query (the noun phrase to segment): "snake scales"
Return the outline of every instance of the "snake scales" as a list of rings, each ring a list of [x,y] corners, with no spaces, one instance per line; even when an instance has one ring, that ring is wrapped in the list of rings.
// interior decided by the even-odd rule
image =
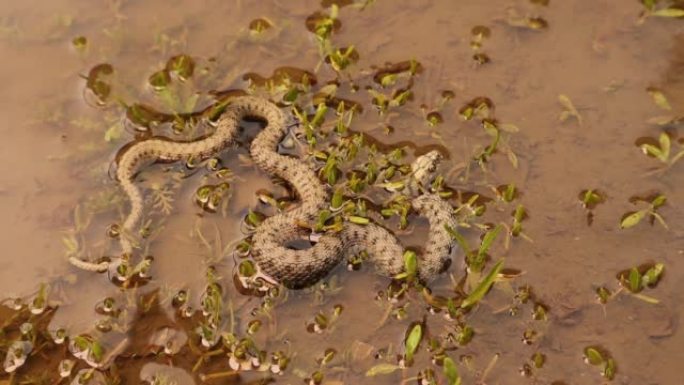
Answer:
[[[393,233],[376,224],[359,225],[347,222],[339,232],[324,234],[311,248],[300,250],[288,249],[285,244],[302,237],[302,228],[297,224],[314,222],[320,211],[329,206],[329,194],[312,169],[299,159],[279,154],[276,150],[279,143],[288,132],[285,115],[278,107],[266,100],[251,96],[240,96],[233,100],[219,119],[216,130],[210,135],[190,142],[179,142],[163,137],[155,137],[132,144],[119,154],[116,175],[117,180],[130,201],[131,209],[123,224],[119,240],[124,256],[131,256],[134,248],[131,235],[143,214],[143,195],[133,180],[142,165],[154,161],[177,161],[188,157],[205,158],[215,155],[231,143],[237,134],[240,121],[248,116],[264,120],[268,123],[251,144],[250,155],[257,166],[267,173],[288,181],[301,197],[301,204],[293,209],[269,217],[256,228],[253,238],[252,256],[264,273],[287,287],[300,288],[313,284],[333,269],[351,248],[364,248],[379,273],[391,277],[404,271],[403,247]],[[418,158],[412,165],[411,185],[414,196],[410,203],[416,211],[428,219],[430,228],[426,247],[418,265],[418,278],[428,282],[449,265],[453,242],[444,225],[456,226],[452,207],[437,195],[430,193],[416,193],[430,178],[441,156],[434,151]],[[80,268],[93,271],[106,271],[110,263],[91,263],[70,257],[70,262]]]

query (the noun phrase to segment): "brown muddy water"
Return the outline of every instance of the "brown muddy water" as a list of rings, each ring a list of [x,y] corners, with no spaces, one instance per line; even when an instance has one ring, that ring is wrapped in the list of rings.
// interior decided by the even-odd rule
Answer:
[[[684,175],[682,123],[684,110],[684,4],[665,1],[497,0],[257,1],[25,1],[4,2],[0,15],[1,174],[0,339],[1,384],[113,383],[196,384],[402,384],[681,384],[684,337],[680,327],[684,303]],[[460,248],[448,271],[426,289],[405,280],[392,285],[363,264],[354,272],[341,265],[316,286],[296,292],[276,287],[263,297],[237,288],[233,279],[248,262],[234,251],[245,236],[245,218],[251,210],[273,215],[274,209],[258,200],[263,190],[285,200],[291,193],[251,165],[246,147],[260,125],[248,121],[237,145],[219,154],[226,176],[201,165],[191,170],[181,164],[150,165],[136,179],[146,193],[145,236],[139,254],[154,256],[148,277],[116,286],[107,275],[78,270],[66,261],[71,256],[94,261],[118,253],[118,242],[107,233],[128,214],[128,201],[109,173],[117,151],[132,140],[152,134],[187,140],[206,130],[199,113],[224,100],[229,91],[243,90],[276,100],[290,116],[295,108],[314,116],[321,101],[329,108],[314,127],[315,147],[300,136],[294,154],[333,148],[362,132],[366,144],[354,160],[341,164],[336,188],[345,187],[349,199],[367,197],[380,205],[391,196],[375,183],[356,193],[351,187],[369,173],[361,167],[372,143],[382,154],[403,148],[402,165],[433,147],[448,157],[440,169],[443,191],[460,215],[459,232],[472,250],[498,231],[478,273],[477,250],[466,260]],[[408,247],[419,250],[426,237],[426,220],[410,214],[408,228],[399,230],[396,215],[386,221]],[[212,214],[195,201],[199,188],[230,182]],[[201,345],[201,326],[211,316],[219,318],[221,341],[208,348]],[[235,361],[259,359],[262,369],[234,370]],[[474,306],[462,306],[465,296],[485,293]],[[486,276],[498,265],[500,269],[489,291]],[[219,299],[207,310],[207,288]],[[405,293],[392,297],[403,282]]]

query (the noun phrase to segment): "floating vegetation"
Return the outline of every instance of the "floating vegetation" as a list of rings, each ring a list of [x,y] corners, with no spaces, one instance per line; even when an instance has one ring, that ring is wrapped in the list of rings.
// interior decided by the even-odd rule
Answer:
[[[210,213],[216,213],[220,207],[225,205],[228,201],[224,198],[231,192],[230,183],[224,182],[217,185],[205,185],[198,188],[195,193],[195,203],[204,210]]]
[[[514,9],[509,9],[508,14],[505,20],[506,24],[512,27],[530,30],[535,31],[539,31],[544,30],[548,28],[548,22],[544,18],[536,16],[522,16]]]
[[[600,204],[604,202],[606,198],[604,193],[598,190],[592,189],[587,189],[581,191],[578,196],[579,201],[581,202],[582,206],[587,212],[587,224],[590,226],[593,222],[594,215],[593,210]]]
[[[86,37],[84,36],[79,36],[72,39],[72,44],[76,50],[82,53],[87,49],[87,44],[88,42]]]
[[[248,81],[250,88],[265,88],[274,92],[281,89],[292,90],[290,87],[302,87],[301,89],[297,88],[298,92],[306,92],[310,86],[316,85],[318,81],[316,76],[312,72],[295,67],[283,66],[275,69],[270,77],[264,77],[256,73],[252,72],[247,73],[242,76],[243,80]]]
[[[375,108],[380,116],[389,117],[392,111],[405,105],[414,98],[412,89],[415,76],[423,70],[420,63],[414,60],[408,60],[395,63],[388,63],[384,67],[376,69],[373,76],[374,84],[367,85],[365,89],[371,98],[371,103]],[[434,119],[434,123],[438,124],[438,118],[433,113]],[[391,128],[387,129],[391,132]],[[386,127],[392,127],[388,125]]]
[[[482,45],[483,41],[490,37],[492,31],[488,27],[479,25],[472,28],[471,31],[472,39],[470,44],[472,49],[480,49]]]
[[[654,288],[659,282],[664,271],[665,266],[661,263],[648,263],[619,272],[617,276],[618,281],[621,287],[627,289],[629,293],[642,300],[649,303],[656,304],[660,302],[656,299],[641,293],[642,290]]]
[[[248,27],[251,33],[256,36],[261,34],[273,27],[273,23],[269,19],[265,18],[257,18],[250,22]]]
[[[649,262],[619,271],[616,276],[619,287],[613,290],[605,286],[600,286],[595,289],[595,292],[598,303],[605,305],[614,298],[622,293],[627,293],[633,297],[650,304],[655,305],[659,304],[660,300],[649,295],[643,294],[644,290],[654,290],[661,280],[665,271],[665,264],[653,262]]]
[[[617,370],[617,366],[615,360],[611,357],[609,352],[600,347],[592,346],[584,348],[584,359],[586,363],[593,366],[597,366],[601,368],[601,375],[608,380],[613,380]]]
[[[484,169],[486,164],[494,153],[499,152],[505,153],[510,163],[516,168],[518,167],[518,159],[516,154],[508,144],[510,139],[510,135],[519,131],[518,127],[512,124],[502,123],[496,120],[494,103],[488,97],[476,97],[459,109],[459,115],[466,121],[478,119],[484,131],[491,139],[491,143],[476,152],[473,159]]]
[[[317,11],[307,17],[305,23],[307,30],[313,33],[322,41],[329,39],[333,32],[339,31],[342,25],[338,18],[339,6],[333,3],[329,5],[330,11],[328,14],[320,11]]]
[[[647,143],[643,143],[639,145],[644,154],[656,158],[666,166],[668,167],[672,165],[684,156],[684,149],[681,150],[673,156],[671,150],[672,142],[668,133],[662,132],[658,138],[658,145]]]
[[[476,64],[480,65],[488,63],[491,61],[490,57],[485,53],[481,51],[484,41],[491,36],[491,30],[485,26],[479,25],[472,28],[471,33],[472,37],[470,45],[474,52],[473,57]]]
[[[109,100],[111,92],[111,87],[107,80],[114,72],[112,65],[105,63],[94,66],[94,67],[90,70],[86,78],[86,89],[94,95],[96,99],[96,104],[101,106],[106,104]]]
[[[655,194],[652,194],[646,197],[639,197],[635,196],[630,199],[631,203],[635,204],[640,203],[644,203],[649,206],[637,211],[632,211],[624,214],[620,222],[620,228],[625,229],[633,227],[640,223],[644,218],[648,218],[652,226],[656,220],[666,229],[669,229],[664,219],[657,211],[660,208],[666,203],[667,199],[664,195],[659,194]]]
[[[358,61],[359,59],[359,55],[353,45],[348,47],[336,48],[329,54],[325,58],[326,63],[330,64],[334,70],[340,72],[345,70],[350,65]]]

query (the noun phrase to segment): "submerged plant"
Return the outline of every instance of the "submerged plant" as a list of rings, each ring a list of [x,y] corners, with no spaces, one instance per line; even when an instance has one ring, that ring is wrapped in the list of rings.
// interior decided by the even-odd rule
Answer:
[[[656,304],[660,302],[657,299],[641,294],[641,291],[648,288],[654,288],[659,282],[662,276],[665,267],[663,263],[656,263],[654,264],[646,264],[634,267],[620,272],[617,276],[620,286],[636,297],[647,302]]]
[[[684,148],[681,149],[673,155],[672,146],[672,140],[667,132],[662,132],[658,138],[658,145],[647,143],[640,144],[640,148],[642,149],[643,153],[660,161],[666,169],[671,167],[684,156]]]
[[[581,127],[583,124],[583,119],[575,106],[568,96],[562,94],[557,97],[560,103],[564,109],[561,113],[559,117],[559,122],[566,122],[569,118],[573,118],[577,120],[578,123]]]

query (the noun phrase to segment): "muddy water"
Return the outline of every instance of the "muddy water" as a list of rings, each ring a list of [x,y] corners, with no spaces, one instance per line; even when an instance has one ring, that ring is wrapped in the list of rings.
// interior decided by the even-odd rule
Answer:
[[[362,87],[356,94],[345,89],[339,96],[359,101],[365,110],[350,127],[388,146],[411,143],[406,152],[435,145],[447,152],[446,183],[455,190],[497,198],[492,188],[513,182],[521,192],[513,203],[491,202],[481,222],[512,222],[511,213],[519,203],[525,207],[524,237],[498,238],[489,254],[522,274],[495,287],[465,319],[476,335],[471,342],[446,352],[456,362],[464,382],[590,384],[601,383],[601,367],[583,363],[583,351],[587,346],[599,347],[618,364],[614,384],[677,384],[684,340],[679,324],[684,303],[684,212],[684,165],[676,164],[662,172],[652,172],[661,162],[644,155],[634,142],[641,137],[657,137],[663,129],[647,121],[655,116],[684,114],[684,25],[681,19],[650,17],[639,22],[643,6],[637,1],[552,1],[546,6],[523,1],[412,1],[378,1],[366,7],[343,6],[339,14],[340,27],[330,38],[335,47],[355,46],[360,58],[339,77],[342,84],[351,79]],[[197,91],[198,103],[183,103],[178,112],[198,111],[213,102],[207,91],[246,88],[242,75],[251,72],[267,77],[284,65],[313,72],[318,80],[314,92],[337,75],[322,59],[315,38],[304,22],[314,11],[329,12],[319,1],[207,2],[127,2],[27,1],[4,4],[0,13],[0,102],[2,106],[0,196],[3,253],[0,259],[0,298],[33,298],[41,283],[50,285],[50,329],[64,327],[73,335],[92,331],[98,302],[111,295],[125,309],[118,330],[98,336],[109,352],[122,341],[129,341],[116,363],[126,384],[170,364],[188,375],[169,373],[180,384],[200,381],[200,375],[230,371],[222,356],[197,365],[198,354],[186,345],[176,356],[149,355],[149,336],[163,326],[185,331],[196,346],[193,321],[181,319],[170,306],[171,298],[180,289],[188,290],[194,307],[206,283],[207,266],[216,266],[234,321],[225,325],[241,333],[253,318],[265,323],[253,338],[260,350],[288,352],[292,359],[283,376],[275,376],[276,383],[300,383],[318,369],[325,374],[324,383],[399,383],[430,367],[445,384],[441,366],[433,365],[424,339],[410,368],[368,378],[364,373],[379,363],[396,364],[407,328],[424,318],[429,337],[444,337],[455,324],[426,311],[427,305],[416,290],[394,307],[407,304],[405,317],[387,316],[390,303],[376,298],[389,282],[364,266],[359,273],[339,267],[321,286],[281,296],[269,316],[251,314],[264,300],[237,293],[232,283],[235,261],[230,246],[242,238],[241,222],[248,209],[259,207],[255,192],[264,188],[285,194],[245,160],[245,145],[224,152],[222,159],[235,173],[231,198],[221,213],[206,214],[192,202],[196,188],[213,181],[203,169],[191,175],[174,165],[154,165],[141,174],[148,192],[159,186],[171,186],[172,213],[152,216],[158,230],[145,251],[155,257],[151,282],[139,289],[120,290],[101,275],[76,270],[66,263],[64,239],[76,239],[81,257],[96,258],[116,252],[116,243],[105,235],[108,225],[122,220],[127,211],[126,199],[107,174],[115,154],[134,134],[116,100],[165,108],[146,81],[174,55],[187,54],[198,63],[193,79],[184,85],[186,102]],[[379,117],[363,89],[377,67],[410,59],[420,61],[422,70],[413,80],[413,98],[404,106]],[[496,105],[496,120],[519,127],[504,143],[518,156],[517,168],[508,159],[502,145],[482,170],[472,158],[489,140],[477,122],[462,120],[457,111],[474,97],[488,97]],[[627,293],[626,288],[602,305],[596,301],[596,289],[603,286],[617,292],[617,272],[649,262],[663,263],[666,270],[657,286],[641,293],[660,301],[655,305]],[[619,229],[622,215],[647,206],[630,204],[630,198],[656,192],[667,196],[667,204],[658,209],[669,227],[644,222],[628,229]],[[116,73],[108,79],[113,95],[105,106],[98,107],[83,78],[99,63],[111,63]],[[549,311],[546,321],[533,320],[529,302],[513,317],[509,311],[515,290],[528,285]],[[10,380],[17,384],[24,376],[53,370],[65,353],[57,348],[46,348],[47,364],[34,357]],[[586,188],[600,191],[605,200],[594,209],[591,226],[577,196]],[[319,311],[330,317],[336,304],[344,307],[340,317],[320,335],[306,330]],[[444,123],[428,126],[421,105],[437,109],[443,89],[456,95],[440,109]],[[227,375],[208,383],[250,383],[264,374],[247,372]],[[549,26],[540,30],[511,26],[525,16],[542,17]],[[567,95],[581,117],[561,121],[560,95]],[[274,27],[252,38],[247,27],[256,18],[267,18]],[[447,274],[430,286],[437,295],[451,296],[453,285]],[[521,370],[535,352],[545,355],[546,364],[521,377]],[[143,313],[135,298],[155,292],[160,303]],[[485,25],[491,33],[474,52],[472,28]],[[672,111],[658,107],[647,90],[651,86],[666,95]],[[449,269],[453,281],[465,276],[461,252]],[[407,245],[418,246],[426,236],[417,231],[403,237]],[[667,126],[676,155],[681,127]],[[460,229],[471,245],[477,244],[480,230]],[[316,362],[331,347],[338,354],[323,367]],[[487,54],[491,62],[479,65],[472,57],[477,51]],[[82,35],[88,40],[84,50],[77,49],[71,41]],[[242,140],[247,143],[259,128],[252,122]],[[528,345],[522,342],[525,332],[535,334]],[[181,183],[168,182],[183,171]],[[425,223],[412,219],[418,230]]]

